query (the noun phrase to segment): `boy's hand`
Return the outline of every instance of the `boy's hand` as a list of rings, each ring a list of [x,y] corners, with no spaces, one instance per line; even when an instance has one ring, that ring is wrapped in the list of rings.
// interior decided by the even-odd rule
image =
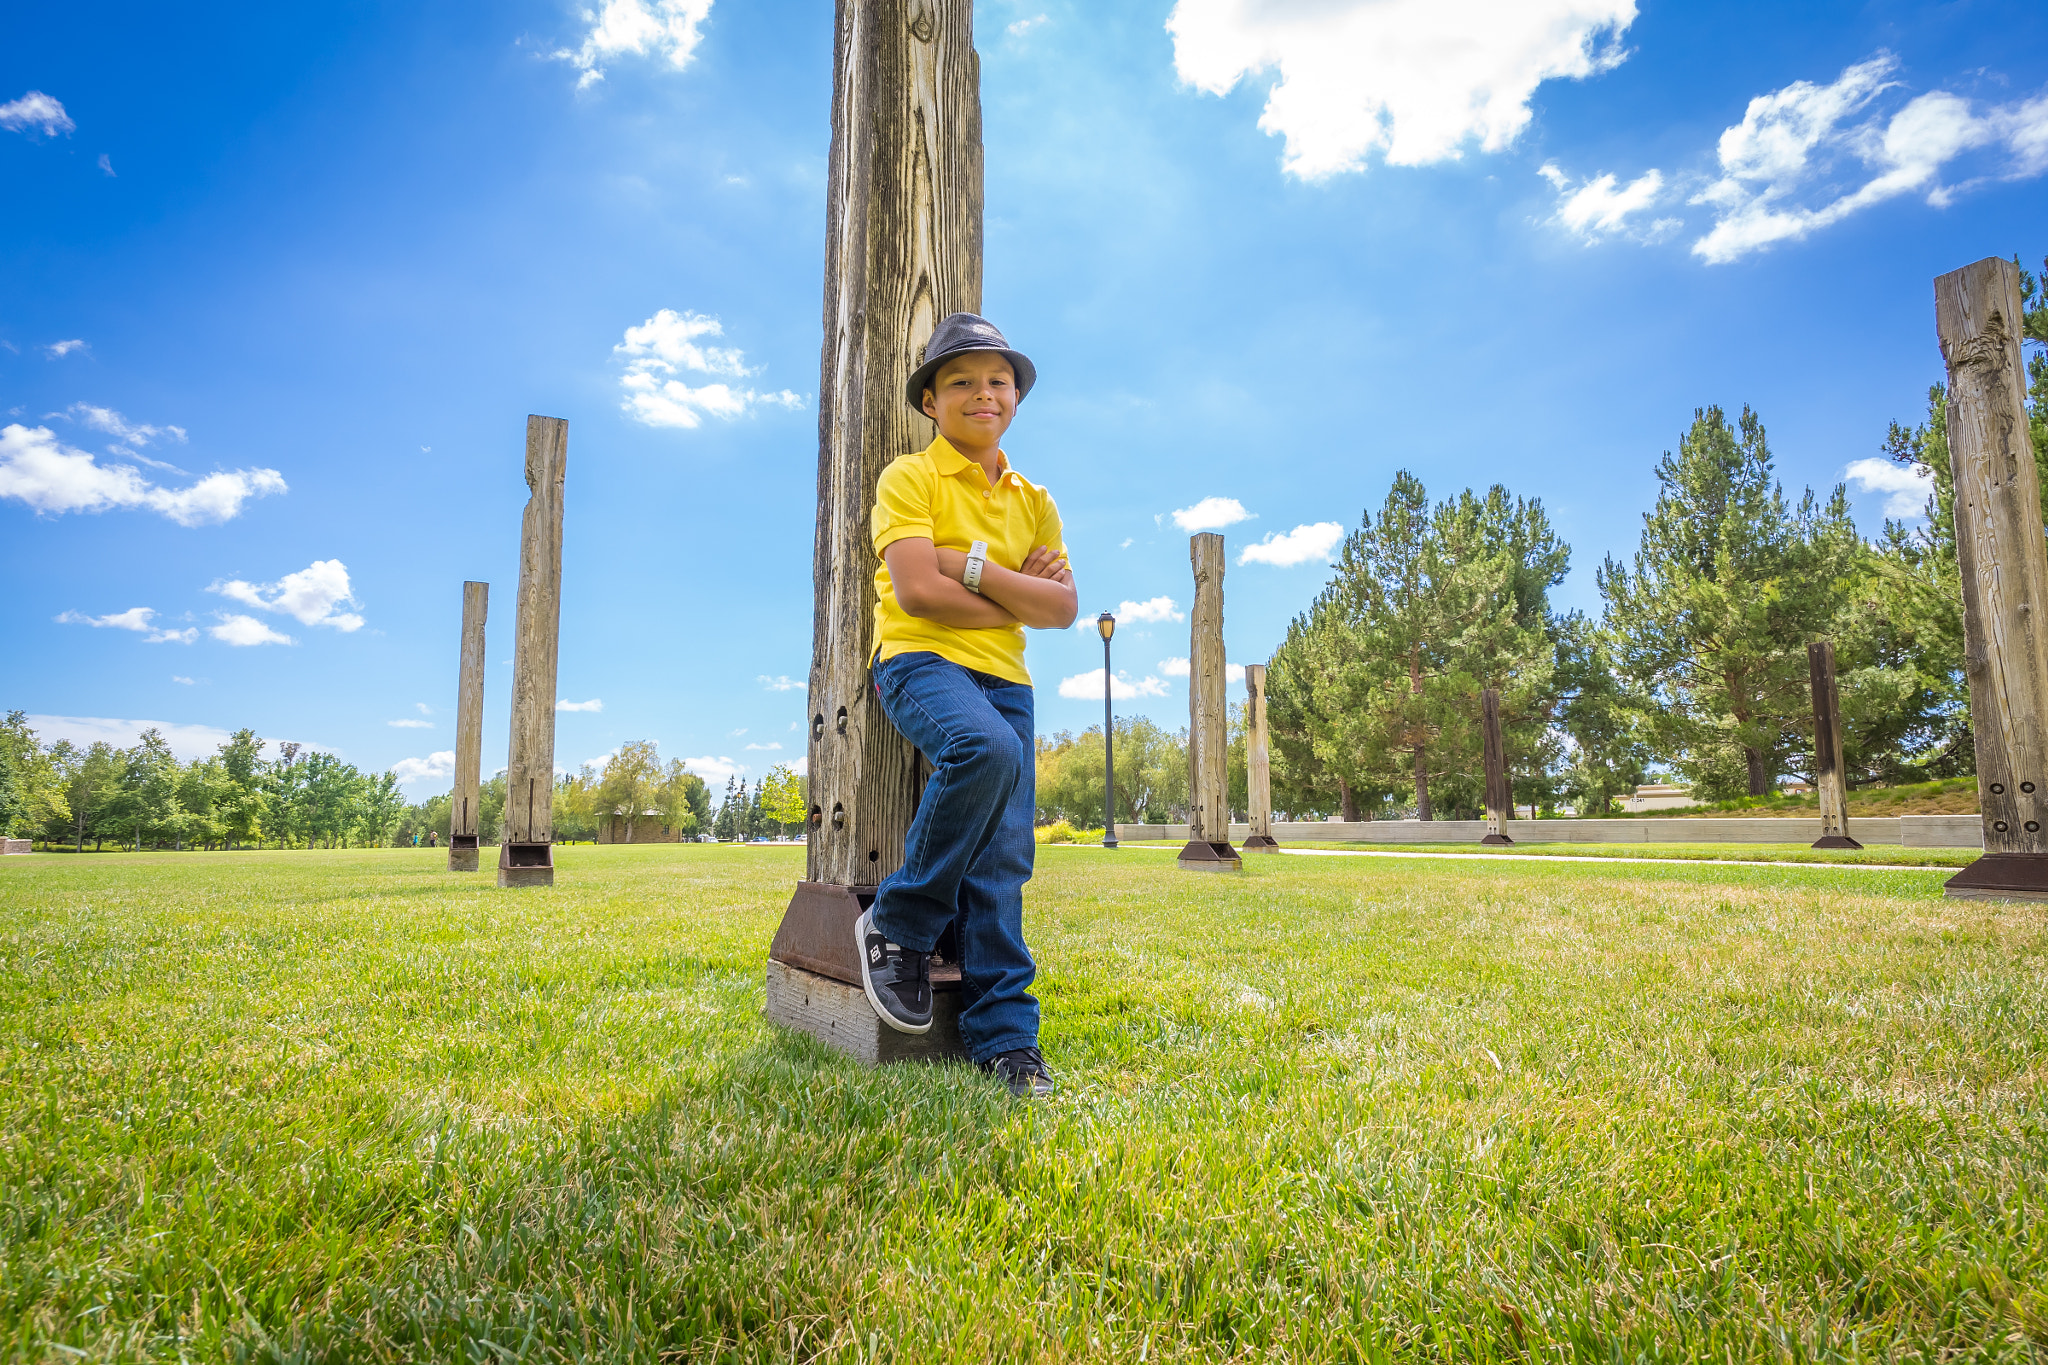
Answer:
[[[1032,550],[1021,567],[1020,572],[1028,576],[1052,580],[1064,584],[1072,584],[1072,574],[1065,555],[1052,553],[1048,547],[1041,545]]]

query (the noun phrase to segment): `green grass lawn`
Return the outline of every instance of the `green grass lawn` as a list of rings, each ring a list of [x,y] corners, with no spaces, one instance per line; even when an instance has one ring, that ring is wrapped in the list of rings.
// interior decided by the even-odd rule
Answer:
[[[818,1360],[2039,1360],[2048,1347],[2048,907],[1942,901],[1939,875],[1921,871],[1329,858],[1255,858],[1241,877],[1177,872],[1163,856],[1045,847],[1029,903],[1058,1098],[1020,1105],[965,1066],[864,1069],[761,1021],[761,963],[802,852],[663,845],[564,849],[557,888],[513,893],[439,870],[440,851],[44,857],[0,861],[0,1338],[7,1359]]]
[[[1816,850],[1807,842],[1776,844],[1632,843],[1520,843],[1511,847],[1484,847],[1474,844],[1412,843],[1386,844],[1357,841],[1304,842],[1288,841],[1286,847],[1304,849],[1389,851],[1495,856],[1506,854],[1569,858],[1634,858],[1706,861],[1766,862],[1961,868],[1983,856],[1980,848],[1911,848],[1895,845],[1870,845],[1860,850]]]

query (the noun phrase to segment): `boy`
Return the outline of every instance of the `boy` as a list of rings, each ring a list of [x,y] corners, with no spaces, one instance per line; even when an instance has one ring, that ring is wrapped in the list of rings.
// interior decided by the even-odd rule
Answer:
[[[931,1027],[930,954],[949,921],[956,924],[964,995],[959,1027],[971,1059],[1021,1097],[1051,1094],[1054,1080],[1038,1049],[1039,1004],[1028,991],[1036,970],[1023,938],[1021,889],[1032,873],[1035,775],[1033,695],[1024,660],[1024,627],[1064,629],[1073,623],[1078,606],[1056,506],[1047,492],[1011,470],[999,443],[1035,379],[1035,367],[982,317],[960,312],[940,321],[907,387],[907,399],[936,422],[940,434],[924,451],[897,457],[880,476],[872,521],[874,546],[884,562],[877,572],[875,685],[890,720],[934,767],[907,838],[903,867],[885,879],[855,929],[867,996],[884,1025],[912,1034]]]

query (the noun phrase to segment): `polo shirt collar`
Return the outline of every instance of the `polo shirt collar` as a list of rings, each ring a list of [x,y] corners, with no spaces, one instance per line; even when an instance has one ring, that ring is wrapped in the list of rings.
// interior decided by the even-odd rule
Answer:
[[[943,477],[952,477],[970,468],[979,469],[977,464],[956,450],[943,435],[938,435],[928,450],[935,462],[938,473]],[[1014,475],[1008,463],[1006,454],[998,449],[998,482]]]

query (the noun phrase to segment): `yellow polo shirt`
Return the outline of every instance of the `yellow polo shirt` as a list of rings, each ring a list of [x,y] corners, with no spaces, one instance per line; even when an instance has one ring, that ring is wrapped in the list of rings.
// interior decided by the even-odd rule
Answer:
[[[930,538],[937,547],[967,551],[976,539],[988,542],[987,561],[1016,572],[1034,547],[1047,546],[1056,554],[1064,552],[1061,521],[1053,499],[1045,489],[1018,475],[999,451],[999,476],[992,486],[980,465],[957,452],[942,435],[923,451],[896,457],[881,474],[871,520],[874,547],[878,555],[898,539]],[[897,602],[886,561],[876,570],[875,640],[878,660],[915,652],[931,652],[964,667],[1027,685],[1032,681],[1024,663],[1024,627],[956,628],[910,615]]]

